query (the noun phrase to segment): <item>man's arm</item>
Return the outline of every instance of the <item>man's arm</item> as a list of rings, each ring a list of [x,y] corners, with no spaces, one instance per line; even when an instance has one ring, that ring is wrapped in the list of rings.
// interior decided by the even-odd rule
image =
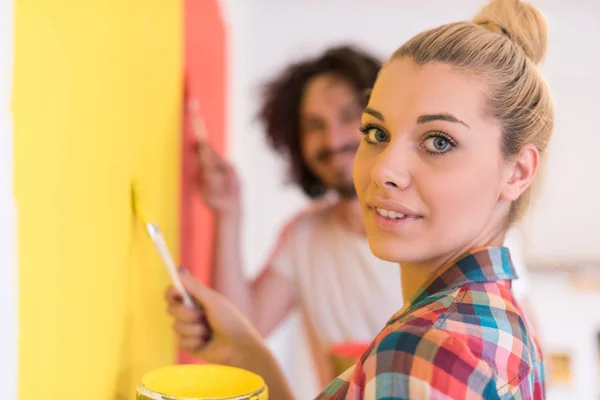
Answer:
[[[260,277],[253,282],[246,278],[241,260],[241,230],[240,217],[221,215],[216,213],[215,221],[212,286],[219,292],[226,296],[240,311],[249,318],[263,337],[272,332],[288,314],[295,304],[296,300],[295,286],[292,281],[275,270],[270,264],[265,267]]]

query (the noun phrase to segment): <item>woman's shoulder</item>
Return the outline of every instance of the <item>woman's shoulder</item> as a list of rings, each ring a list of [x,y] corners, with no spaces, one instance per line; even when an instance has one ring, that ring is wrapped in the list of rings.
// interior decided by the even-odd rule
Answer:
[[[413,396],[418,392],[456,397],[463,397],[468,393],[475,393],[485,398],[494,398],[499,395],[521,390],[540,365],[536,357],[536,343],[522,322],[518,311],[507,291],[505,296],[502,286],[493,291],[490,287],[480,288],[478,283],[464,286],[457,291],[450,292],[425,306],[411,311],[382,331],[359,367],[363,374],[365,382],[376,380],[378,388],[400,381],[412,392],[401,393]]]
[[[356,367],[348,385],[349,388],[362,386],[364,393],[362,398],[389,399],[406,398],[436,398],[440,397],[459,398],[469,397],[491,399],[497,398],[498,394],[494,372],[486,362],[474,356],[465,342],[451,332],[436,328],[409,326],[401,329],[391,330],[382,333],[370,351]]]

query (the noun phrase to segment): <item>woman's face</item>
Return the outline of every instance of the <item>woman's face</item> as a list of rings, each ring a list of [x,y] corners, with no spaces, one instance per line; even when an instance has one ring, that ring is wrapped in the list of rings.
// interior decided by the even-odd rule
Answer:
[[[485,113],[484,86],[479,80],[442,63],[434,63],[418,66],[409,59],[398,59],[383,67],[361,120],[364,139],[359,148],[354,162],[354,180],[364,219],[370,247],[377,257],[396,262],[424,262],[437,259],[443,260],[457,256],[475,247],[502,244],[504,227],[511,203],[523,192],[533,177],[537,164],[537,150],[531,149],[509,161],[503,159],[501,152],[501,125]]]

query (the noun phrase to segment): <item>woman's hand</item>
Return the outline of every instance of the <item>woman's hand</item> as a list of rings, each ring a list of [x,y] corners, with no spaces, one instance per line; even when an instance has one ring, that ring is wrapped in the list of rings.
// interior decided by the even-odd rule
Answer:
[[[254,356],[255,351],[264,347],[263,341],[259,334],[242,313],[237,310],[225,297],[202,284],[186,272],[181,272],[181,277],[183,285],[196,304],[195,308],[189,308],[184,305],[180,294],[173,286],[167,290],[166,297],[168,305],[168,313],[175,318],[174,329],[177,334],[181,348],[187,352],[211,363],[240,366],[248,356]]]
[[[172,287],[167,290],[166,297],[168,305],[168,311],[175,319],[174,329],[178,336],[181,347],[188,352],[210,363],[221,364],[242,368],[260,375],[265,381],[268,387],[271,398],[286,400],[292,400],[293,396],[277,362],[267,347],[259,334],[242,313],[237,310],[225,297],[205,286],[185,271],[179,274],[186,290],[197,305],[192,309],[183,304],[182,298],[178,291]]]

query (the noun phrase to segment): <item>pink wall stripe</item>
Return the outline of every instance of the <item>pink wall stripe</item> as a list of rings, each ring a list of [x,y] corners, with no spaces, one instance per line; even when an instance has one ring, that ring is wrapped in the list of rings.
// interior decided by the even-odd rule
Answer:
[[[200,113],[206,125],[209,141],[216,151],[223,154],[225,150],[226,120],[226,29],[217,0],[185,0],[185,68],[187,93],[199,101]],[[212,244],[213,219],[211,213],[202,203],[193,186],[194,155],[192,149],[194,135],[185,117],[182,129],[182,147],[181,240],[180,252],[182,264],[203,282],[208,283],[210,278],[210,251]],[[180,351],[179,361],[183,363],[198,362]]]

